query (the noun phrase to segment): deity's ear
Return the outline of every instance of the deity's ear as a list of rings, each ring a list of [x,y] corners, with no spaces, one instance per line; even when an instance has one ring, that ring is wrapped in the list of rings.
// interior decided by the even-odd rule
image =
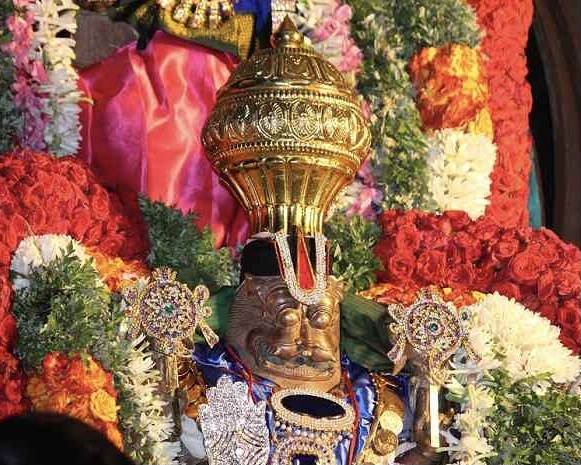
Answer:
[[[339,299],[337,300],[342,301],[344,296],[345,290],[345,282],[341,279],[337,278],[334,276],[330,275],[328,278],[328,286],[332,288],[333,294]]]

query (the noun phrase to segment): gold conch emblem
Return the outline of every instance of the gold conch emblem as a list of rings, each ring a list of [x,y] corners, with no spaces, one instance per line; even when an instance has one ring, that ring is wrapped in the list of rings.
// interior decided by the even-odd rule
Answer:
[[[217,103],[204,129],[202,138],[209,159],[249,214],[253,234],[265,231],[293,234],[299,231],[309,236],[321,233],[325,214],[339,191],[352,180],[367,155],[370,144],[370,132],[357,100],[339,70],[312,50],[287,15],[274,37],[274,48],[259,51],[238,66],[224,87],[219,91]]]

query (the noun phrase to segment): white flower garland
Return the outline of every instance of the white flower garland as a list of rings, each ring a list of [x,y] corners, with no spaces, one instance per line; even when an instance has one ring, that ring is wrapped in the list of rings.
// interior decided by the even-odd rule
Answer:
[[[144,335],[133,339],[128,338],[129,321],[125,318],[120,325],[116,342],[120,357],[123,361],[121,370],[115,373],[115,385],[123,395],[123,401],[131,406],[119,419],[121,427],[135,446],[130,453],[134,459],[139,459],[140,465],[177,465],[181,447],[179,442],[173,441],[174,427],[172,416],[165,413],[168,409],[168,402],[160,395],[161,374],[155,364]],[[74,255],[84,262],[88,261],[94,266],[94,260],[80,243],[67,235],[47,234],[49,235],[29,236],[20,242],[13,256],[10,268],[14,275],[13,286],[14,290],[23,290],[30,286],[30,273],[41,265],[45,265],[62,256],[72,246]],[[104,286],[103,282],[99,280],[96,286]],[[96,357],[103,360],[107,357]]]
[[[447,449],[452,465],[486,465],[485,459],[495,454],[484,433],[488,417],[495,403],[494,385],[489,370],[500,368],[506,370],[512,382],[540,375],[547,374],[554,384],[572,383],[579,376],[579,360],[559,342],[559,328],[552,326],[548,320],[532,312],[516,301],[495,293],[484,297],[481,301],[466,308],[473,319],[469,337],[471,345],[482,359],[477,363],[468,360],[465,351],[460,350],[454,355],[452,376],[446,386],[447,398],[461,405],[461,411],[455,416],[453,428],[460,432],[461,438],[457,438],[447,431],[442,432],[450,445]],[[532,387],[542,394],[547,386],[541,382]]]
[[[429,172],[428,186],[435,204],[436,211],[457,210],[465,210],[472,219],[476,219],[484,214],[486,207],[489,203],[491,181],[490,177],[495,163],[497,149],[493,142],[483,135],[466,133],[453,129],[443,129],[435,132],[430,139],[430,149],[428,153],[428,164]]]
[[[75,41],[73,37],[77,29],[77,23],[76,18],[79,7],[71,0],[37,0],[28,6],[29,11],[33,13],[35,21],[35,29],[33,43],[33,51],[40,50],[48,78],[48,83],[40,87],[40,92],[48,94],[43,99],[43,106],[42,110],[49,118],[44,133],[44,139],[49,151],[58,156],[77,154],[81,138],[80,131],[81,127],[79,119],[80,110],[79,103],[84,97],[77,87],[78,74],[73,66]],[[57,37],[63,33],[69,37]]]
[[[22,240],[14,253],[11,263],[10,269],[14,276],[12,284],[14,290],[22,290],[28,288],[30,285],[29,275],[34,269],[47,264],[57,258],[62,257],[67,248],[72,246],[74,255],[82,261],[93,261],[92,257],[86,253],[84,247],[69,236],[53,234],[36,236],[30,236]]]

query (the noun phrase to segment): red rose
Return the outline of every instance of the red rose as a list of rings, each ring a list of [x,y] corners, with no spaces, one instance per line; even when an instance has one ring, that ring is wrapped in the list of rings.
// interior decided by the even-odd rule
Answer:
[[[16,341],[17,334],[16,321],[14,315],[11,313],[5,313],[0,319],[0,345],[1,345],[9,350],[12,350]]]
[[[581,277],[577,274],[565,271],[564,271],[557,274],[555,280],[558,294],[564,297],[577,296],[580,294],[581,282]]]
[[[88,228],[84,235],[83,242],[86,245],[96,245],[102,237],[103,231],[103,227],[102,223],[95,223],[89,228]]]
[[[119,234],[110,234],[103,238],[99,245],[99,250],[108,255],[113,256],[117,256],[125,240],[123,236]]]
[[[415,252],[418,248],[420,244],[420,233],[414,225],[405,225],[400,228],[397,232],[395,237],[395,241],[396,249],[400,251],[406,251],[411,253]]]
[[[496,264],[495,260],[488,259],[479,264],[479,265],[475,270],[475,276],[473,280],[473,284],[474,288],[483,292],[487,292],[491,283],[493,280],[497,271]]]
[[[558,310],[556,305],[554,305],[542,304],[537,311],[540,314],[544,317],[548,319],[551,323],[555,323],[557,320],[557,310]]]
[[[497,292],[502,295],[510,298],[514,298],[515,300],[520,301],[521,297],[521,292],[519,286],[513,283],[509,282],[495,282],[490,287],[490,293]]]
[[[560,326],[570,328],[581,327],[581,314],[579,308],[570,307],[561,307],[558,312],[558,322]]]
[[[109,204],[110,204],[109,195],[106,190],[98,186],[94,186],[94,193],[88,197],[89,199],[91,210],[93,215],[95,219],[103,220],[107,219],[110,211]]]
[[[440,251],[424,251],[419,257],[417,261],[417,275],[426,281],[430,284],[440,284],[445,277],[446,269],[446,254]]]
[[[446,234],[439,230],[430,230],[422,232],[422,239],[421,241],[422,249],[429,250],[444,250],[448,247],[449,238]]]
[[[549,270],[541,274],[537,280],[537,293],[539,298],[541,302],[545,303],[554,298],[555,292],[555,286],[553,277],[553,273]]]
[[[442,215],[448,218],[454,231],[461,231],[471,223],[471,220],[467,213],[463,211],[450,210],[443,213],[445,214]]]
[[[88,186],[88,179],[87,172],[86,168],[81,167],[76,161],[67,161],[68,173],[68,178],[75,184],[84,192]]]
[[[475,262],[481,257],[482,253],[482,245],[479,239],[466,232],[462,231],[454,235],[454,243],[458,245],[462,251],[463,260],[469,262]]]
[[[484,216],[468,227],[467,231],[483,241],[490,241],[498,236],[500,229],[497,225],[493,223],[490,219]]]
[[[69,230],[71,235],[78,240],[81,240],[89,227],[92,223],[91,215],[89,210],[85,208],[78,208],[73,211],[71,215],[72,219]]]
[[[535,283],[538,276],[546,269],[542,258],[538,255],[530,253],[530,251],[526,250],[519,253],[510,260],[508,269],[509,271],[509,276],[516,282],[522,284],[527,284],[531,285]]]
[[[397,252],[389,259],[387,268],[390,274],[396,281],[403,282],[407,282],[413,274],[415,266],[415,260],[414,256],[406,252]]]
[[[380,240],[374,248],[374,255],[379,258],[382,263],[386,263],[394,252],[393,242],[386,240]]]
[[[540,299],[536,296],[534,288],[531,290],[521,289],[521,294],[524,296],[520,300],[522,305],[529,309],[533,311],[538,311],[541,305]]]
[[[447,280],[447,284],[454,289],[459,288],[471,288],[475,273],[474,274],[474,269],[471,263],[467,263],[455,266],[448,270]]]
[[[501,239],[494,245],[493,252],[496,258],[501,259],[507,259],[513,257],[518,251],[520,247],[520,242],[515,238],[510,239]]]
[[[23,383],[24,384],[22,379],[16,378],[18,379],[11,379],[6,382],[4,388],[4,394],[7,400],[11,402],[18,403],[22,400],[23,388]]]
[[[573,354],[579,354],[581,347],[580,343],[581,335],[581,331],[576,328],[562,328],[560,339],[563,345],[572,351]]]

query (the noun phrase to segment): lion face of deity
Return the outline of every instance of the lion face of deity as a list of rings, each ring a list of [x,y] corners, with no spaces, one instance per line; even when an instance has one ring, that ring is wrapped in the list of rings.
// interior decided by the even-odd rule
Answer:
[[[291,295],[285,282],[278,276],[262,277],[247,275],[239,288],[229,314],[226,340],[236,349],[252,372],[275,382],[280,386],[286,388],[298,386],[328,391],[339,383],[341,370],[339,345],[340,339],[340,314],[339,305],[343,298],[344,284],[330,275],[324,296],[319,303],[312,305],[305,305],[295,300]]]

